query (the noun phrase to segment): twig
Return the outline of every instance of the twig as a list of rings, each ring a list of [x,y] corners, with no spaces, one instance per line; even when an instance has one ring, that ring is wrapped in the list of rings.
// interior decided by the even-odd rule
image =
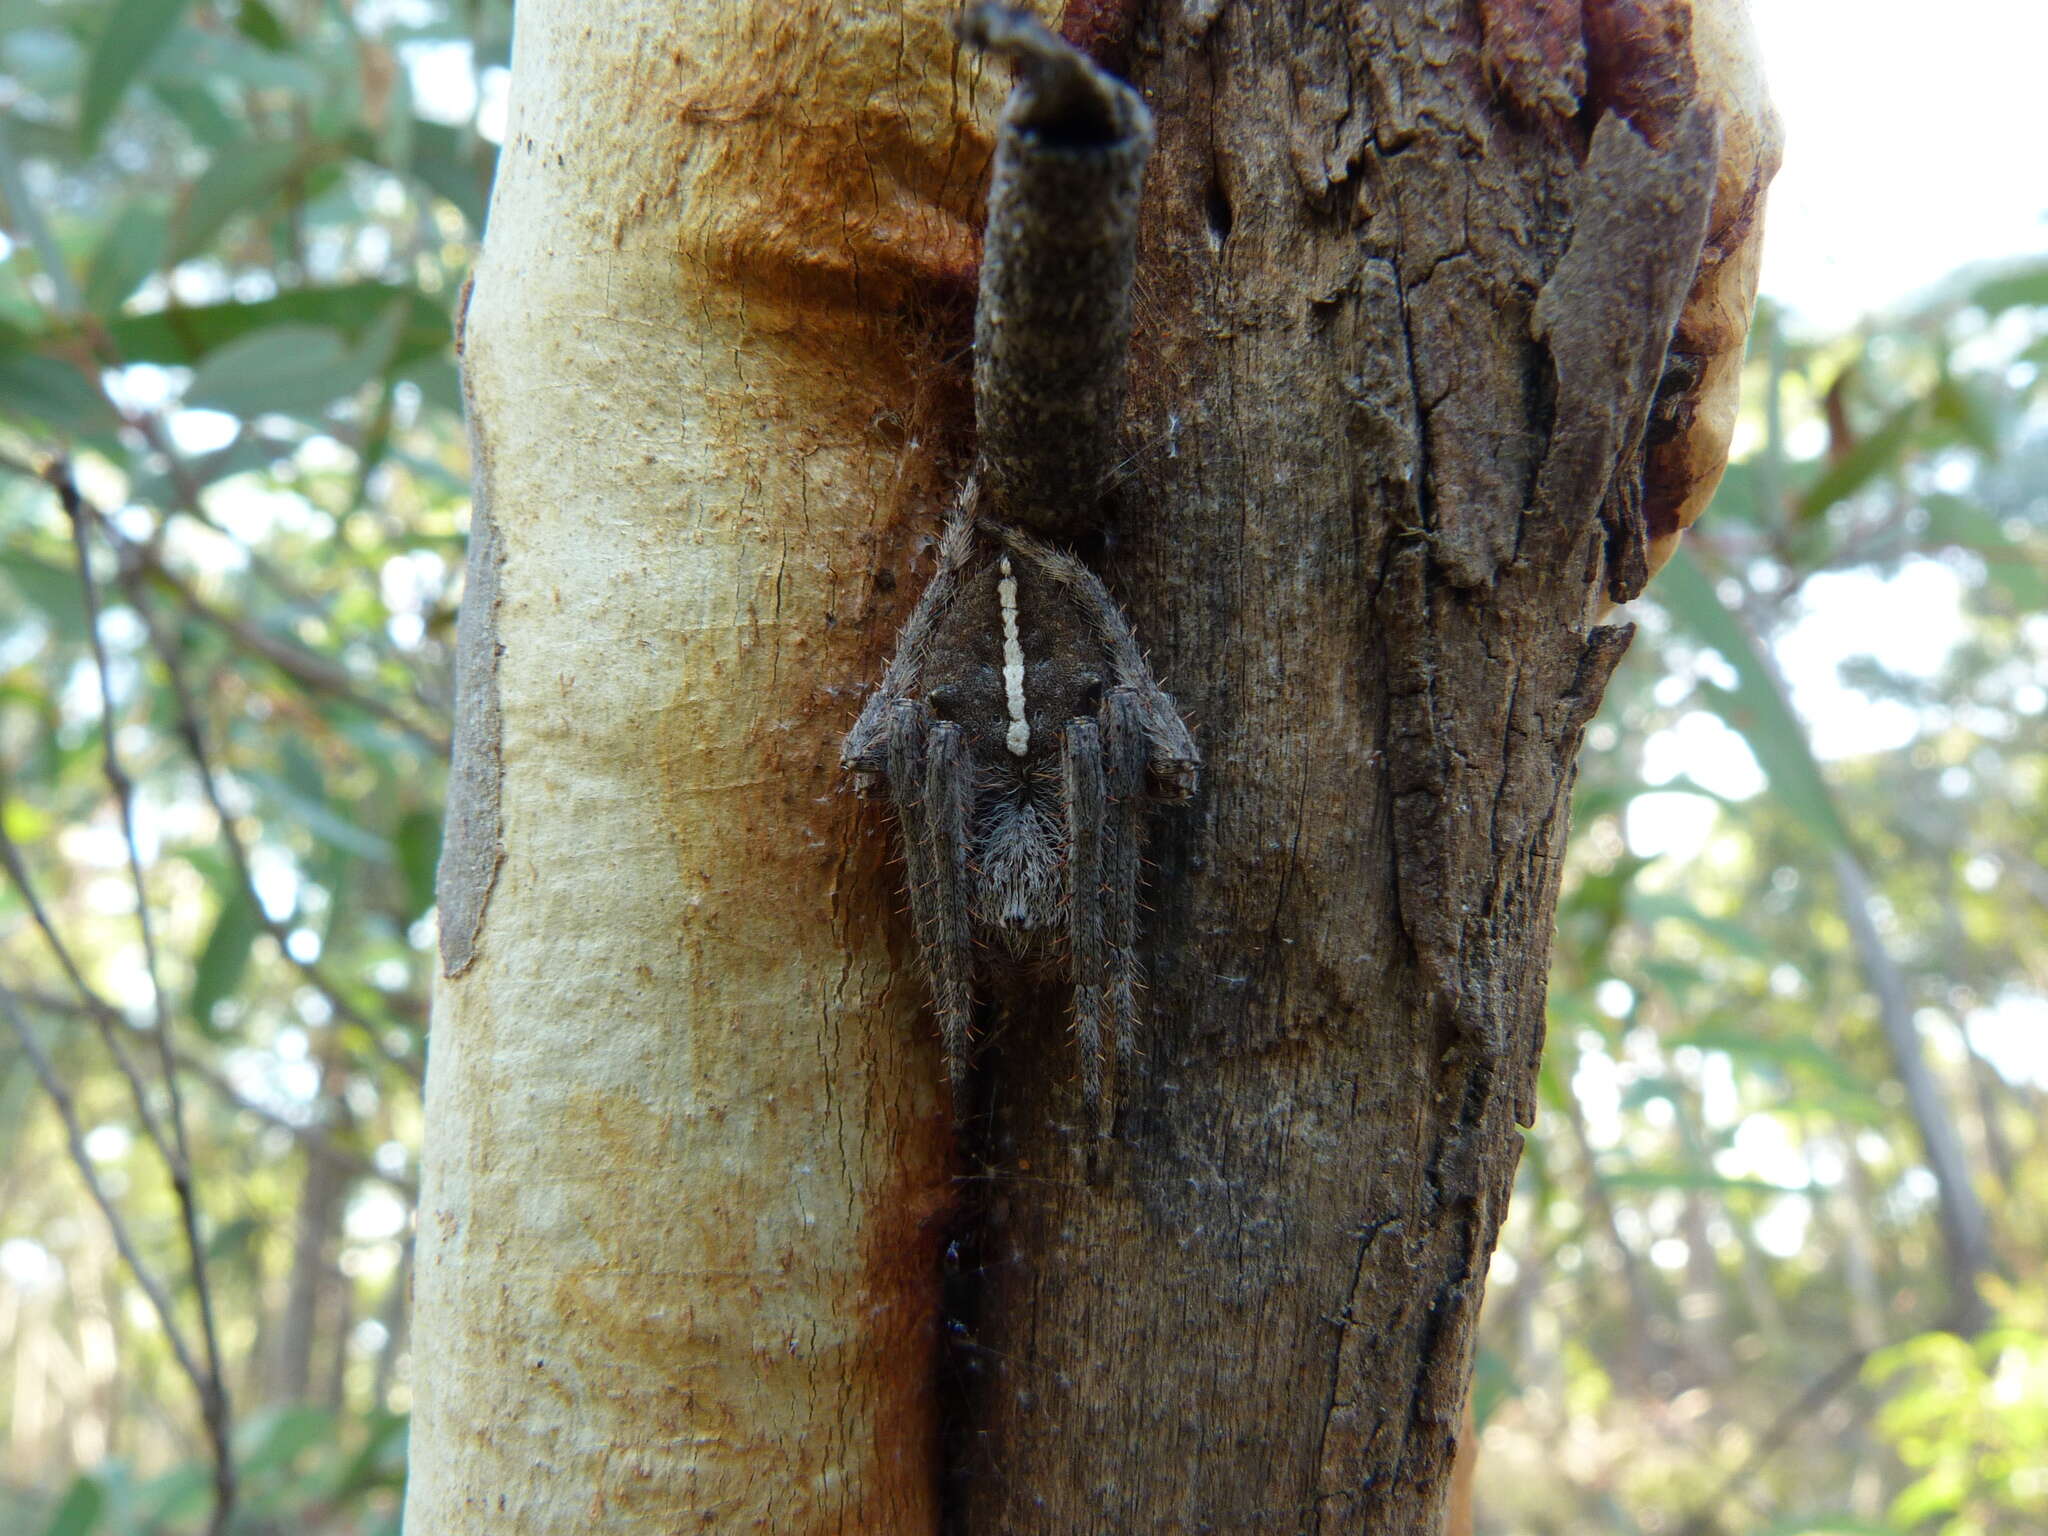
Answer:
[[[151,905],[136,830],[133,784],[120,760],[117,744],[118,718],[110,665],[100,626],[101,607],[97,582],[92,570],[89,523],[93,515],[78,490],[67,460],[54,459],[45,474],[70,521],[77,560],[87,634],[99,682],[104,776],[116,799],[156,1019],[156,1040],[167,1099],[171,1150],[166,1165],[177,1201],[208,1368],[199,1383],[203,1415],[214,1458],[214,1507],[208,1530],[216,1536],[226,1531],[235,1502],[235,1476],[230,1437],[230,1408],[224,1375],[172,1040],[172,1015],[162,981]]]
[[[312,1154],[327,1158],[357,1178],[381,1182],[410,1200],[417,1200],[418,1182],[408,1176],[385,1171],[372,1158],[337,1144],[325,1124],[300,1122],[247,1096],[220,1070],[182,1051],[176,1057],[178,1069],[204,1084],[231,1109],[251,1115],[289,1134]],[[80,1002],[40,991],[16,990],[17,1003],[25,1003],[37,1012],[73,1017],[93,1017],[106,1005]]]
[[[0,1008],[64,1126],[71,1158],[106,1221],[117,1248],[156,1313],[177,1364],[192,1383],[200,1399],[211,1439],[214,1376],[197,1361],[162,1282],[145,1266],[126,1225],[99,1178],[88,1151],[75,1104],[51,1058],[31,1030],[13,992],[0,987]],[[224,1522],[216,1521],[215,1530],[224,1529]]]
[[[208,802],[213,809],[246,902],[289,963],[323,995],[339,1017],[364,1029],[378,1053],[416,1082],[422,1077],[419,1064],[388,1049],[375,1021],[349,1000],[318,963],[300,958],[291,951],[289,925],[270,915],[257,896],[252,865],[234,818],[224,800],[198,711],[183,673],[181,655],[176,641],[166,634],[156,614],[131,582],[123,585],[143,622],[151,650],[165,669],[177,715],[179,736],[197,771]]]
[[[198,1078],[235,1109],[246,1112],[292,1135],[310,1154],[326,1158],[356,1177],[380,1182],[412,1200],[417,1200],[417,1182],[399,1174],[389,1173],[378,1167],[372,1159],[337,1145],[324,1126],[301,1124],[244,1096],[222,1073],[183,1054],[178,1057],[179,1067]]]
[[[0,201],[6,202],[17,230],[25,231],[55,295],[57,310],[61,313],[76,313],[83,308],[82,295],[52,230],[29,191],[4,121],[0,121]]]
[[[1858,1378],[1864,1364],[1884,1345],[1871,1345],[1852,1348],[1797,1399],[1777,1415],[1741,1465],[1726,1475],[1711,1494],[1699,1502],[1678,1528],[1679,1536],[1712,1536],[1719,1528],[1715,1508],[1790,1445],[1795,1428],[1815,1417],[1826,1404]],[[1966,1299],[1952,1305],[1926,1330],[1960,1332],[1981,1324],[1971,1316],[1971,1303]]]
[[[180,738],[197,771],[205,795],[214,813],[244,900],[290,964],[319,991],[340,1019],[364,1029],[377,1053],[416,1083],[424,1076],[419,1063],[388,1048],[375,1021],[355,1005],[317,963],[301,959],[291,951],[289,925],[271,916],[258,897],[251,862],[234,817],[225,803],[199,714],[184,676],[179,645],[166,632],[140,586],[139,545],[111,534],[117,553],[137,553],[120,567],[118,580],[144,625],[151,651],[163,667],[171,687]],[[60,497],[68,490],[67,513],[108,530],[106,515],[84,498],[67,476]]]
[[[115,550],[121,571],[138,568],[171,594],[186,612],[221,631],[236,647],[267,662],[309,690],[335,697],[400,729],[435,755],[445,758],[450,748],[447,736],[407,717],[391,704],[361,692],[348,672],[337,663],[269,633],[212,605],[165,563],[155,542],[139,540],[124,535],[102,509],[92,508],[94,520]],[[28,477],[49,480],[50,472],[0,452],[0,467]],[[129,416],[129,423],[149,435],[140,417]],[[285,594],[318,610],[303,594]],[[208,528],[215,528],[209,519],[193,511]]]
[[[392,722],[445,759],[449,750],[448,739],[403,717],[390,706],[358,694],[347,674],[319,657],[303,652],[213,610],[185,588],[178,594],[191,612],[226,629],[238,642],[313,689],[347,697],[368,712]],[[170,511],[181,512],[222,537],[232,538],[204,507],[203,482],[177,448],[160,411],[130,409],[100,390],[107,406],[163,460],[173,493]],[[325,607],[256,552],[234,540],[251,566],[281,597],[311,612],[324,614]],[[125,367],[127,361],[99,317],[81,311],[76,318],[89,349],[105,369]],[[177,581],[161,562],[159,545],[167,520],[160,518],[150,541],[129,540],[102,515],[101,521],[109,538],[126,547],[142,549],[146,563],[166,579]],[[432,713],[415,679],[412,697]]]
[[[1712,1536],[1719,1528],[1715,1509],[1783,1449],[1795,1427],[1810,1420],[1836,1395],[1854,1381],[1874,1349],[1859,1346],[1849,1352],[1776,1417],[1742,1464],[1728,1474],[1708,1497],[1700,1501],[1679,1528],[1680,1536]]]
[[[56,928],[33,885],[24,860],[0,818],[0,862],[79,999],[79,1010],[93,1020],[128,1086],[144,1130],[156,1152],[168,1162],[173,1154],[164,1129],[151,1104],[135,1062],[120,1038],[119,1030],[127,1025],[124,1017],[92,988]]]
[[[265,661],[310,691],[332,696],[396,727],[438,757],[447,757],[449,746],[448,738],[410,719],[388,703],[359,691],[349,673],[335,662],[268,633],[247,621],[214,607],[164,564],[156,548],[125,538],[108,525],[111,536],[134,555],[138,567],[173,596],[184,611],[222,632],[236,647]]]

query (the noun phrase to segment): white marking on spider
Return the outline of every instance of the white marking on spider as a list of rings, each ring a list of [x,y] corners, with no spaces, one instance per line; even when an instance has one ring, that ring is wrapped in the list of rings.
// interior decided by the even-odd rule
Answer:
[[[1003,555],[999,562],[998,593],[1003,631],[1003,675],[1010,721],[1005,743],[1012,755],[1025,756],[1029,750],[1030,728],[1025,716],[1024,659],[1018,625],[1017,584],[1008,555]]]

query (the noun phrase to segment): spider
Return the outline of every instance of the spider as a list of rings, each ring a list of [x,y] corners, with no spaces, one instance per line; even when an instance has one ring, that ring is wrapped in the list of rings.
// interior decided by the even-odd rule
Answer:
[[[1105,1036],[1125,1063],[1134,1055],[1141,981],[1135,951],[1141,814],[1146,802],[1186,800],[1195,788],[1200,756],[1172,700],[1154,679],[1128,623],[1098,577],[1077,559],[1021,531],[974,515],[971,486],[940,542],[938,569],[903,630],[896,655],[842,747],[842,761],[863,796],[886,792],[899,818],[913,917],[947,1056],[956,1121],[966,1113],[975,976],[1063,963],[1072,981],[1082,1091],[1095,1137],[1106,1138],[1113,1110],[1105,1086]]]

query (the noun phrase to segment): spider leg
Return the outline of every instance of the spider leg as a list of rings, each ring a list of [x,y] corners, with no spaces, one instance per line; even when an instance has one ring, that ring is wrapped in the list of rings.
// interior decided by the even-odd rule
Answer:
[[[932,636],[957,595],[963,572],[973,558],[978,526],[968,511],[960,510],[949,519],[940,543],[938,567],[900,633],[896,650],[879,685],[869,697],[841,747],[841,767],[852,775],[855,792],[866,799],[879,789],[890,764],[891,739],[897,712],[909,702],[929,651]],[[974,494],[971,481],[966,499],[971,502]]]
[[[964,865],[968,848],[958,801],[968,790],[964,748],[957,725],[930,723],[926,707],[905,699],[890,707],[887,745],[889,786],[899,818],[914,926],[946,1052],[956,1120],[964,1117],[971,1008],[971,942],[965,898]]]
[[[1136,951],[1141,822],[1150,748],[1143,701],[1134,689],[1113,688],[1105,696],[1102,707],[1106,792],[1102,901],[1109,982],[1108,1011],[1115,1038],[1120,1080],[1126,1080],[1137,1059],[1140,1033],[1139,969]]]
[[[1103,1035],[1113,989],[1104,919],[1105,835],[1111,808],[1107,798],[1100,733],[1096,720],[1078,717],[1068,722],[1063,743],[1063,792],[1068,824],[1068,920],[1075,1020],[1080,1054],[1083,1097],[1096,1142],[1108,1138],[1111,1114],[1104,1081]]]
[[[925,948],[926,963],[948,1063],[956,1122],[965,1119],[969,1105],[968,1078],[971,1061],[972,962],[973,950],[967,867],[972,848],[975,771],[963,730],[952,722],[937,722],[931,729],[924,769],[927,857],[931,877],[932,935]]]

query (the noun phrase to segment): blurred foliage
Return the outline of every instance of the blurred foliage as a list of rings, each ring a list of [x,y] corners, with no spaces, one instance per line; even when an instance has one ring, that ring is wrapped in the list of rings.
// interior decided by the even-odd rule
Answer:
[[[216,1356],[240,1487],[235,1530],[395,1531],[404,1457],[404,1329],[454,617],[467,512],[466,459],[450,340],[453,308],[484,214],[503,103],[510,0],[0,0],[0,844],[14,870],[0,890],[0,1424],[0,1531],[71,1533],[203,1530],[215,1499],[203,1401]],[[87,1165],[170,1317],[162,1318],[83,1189]],[[192,1251],[177,1183],[181,1128],[196,1186]],[[38,1058],[73,1101],[77,1149],[38,1078]],[[154,923],[145,944],[129,857],[131,840]],[[167,1093],[159,1040],[171,1041],[180,1103]]]
[[[450,316],[490,186],[509,25],[505,0],[0,0],[0,844],[14,870],[0,888],[0,1530],[78,1535],[202,1530],[215,1500],[202,1391],[218,1357],[240,1490],[236,1530],[395,1531],[407,1393],[404,1329],[452,633],[467,507]],[[2048,265],[1982,275],[1848,337],[1802,338],[1761,316],[1737,461],[1698,535],[1638,608],[1643,631],[1587,741],[1559,929],[1542,1106],[1491,1285],[1480,1377],[1482,1529],[1502,1533],[2013,1533],[2048,1529],[2048,927],[2048,616]],[[1958,1266],[1946,1205],[1875,997],[1895,981],[1991,1232],[1992,1273]],[[168,1326],[85,1191],[88,1169],[170,1317]],[[195,1173],[192,1250],[180,1197],[178,1123]],[[158,1049],[169,1041],[181,1094],[171,1102]],[[75,1148],[38,1065],[71,1105]],[[131,843],[154,925],[141,933]]]
[[[2048,1138],[2041,1133],[2048,1067],[2048,436],[2048,264],[1973,275],[1847,337],[1800,338],[1767,306],[1756,325],[1735,462],[1707,516],[1633,615],[1642,627],[1584,752],[1553,969],[1543,1101],[1490,1287],[1483,1351],[1507,1378],[1482,1437],[1482,1532],[2013,1534],[2048,1530]],[[1934,1090],[1931,1112],[1911,1104],[1878,999],[1888,984]],[[1959,1196],[1982,1210],[1992,1254],[1981,1275],[1949,1233]],[[1931,1168],[1930,1135],[1959,1146],[1966,1189],[1945,1190]]]

